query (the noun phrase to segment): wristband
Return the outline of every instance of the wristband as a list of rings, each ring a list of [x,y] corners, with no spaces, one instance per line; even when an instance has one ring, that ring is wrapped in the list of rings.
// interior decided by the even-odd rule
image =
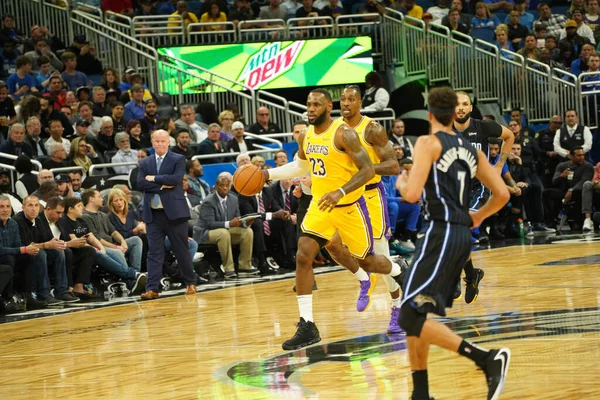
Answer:
[[[346,192],[342,189],[344,188],[339,188],[338,190],[342,192],[343,196],[346,196]]]
[[[27,254],[27,246],[23,246],[23,254]]]

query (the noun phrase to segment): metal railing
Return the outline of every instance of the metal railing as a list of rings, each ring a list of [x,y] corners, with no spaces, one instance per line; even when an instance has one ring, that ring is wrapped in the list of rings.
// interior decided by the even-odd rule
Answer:
[[[187,30],[188,42],[192,44],[219,44],[236,43],[238,40],[238,35],[234,22],[219,22],[217,23],[195,23],[187,25]]]
[[[154,47],[162,47],[186,44],[186,34],[184,21],[180,15],[156,15],[154,16],[137,16],[132,19],[133,34],[135,38]]]
[[[83,167],[77,166],[69,166],[71,167],[66,167],[54,168],[50,170],[53,174],[55,173],[68,172],[77,171],[81,171],[83,176],[85,176],[85,170]]]
[[[336,36],[336,30],[334,27],[334,22],[332,18],[327,16],[318,16],[320,17],[302,18],[291,18],[286,21],[287,29],[289,37],[297,40],[302,39],[311,39]]]
[[[274,41],[287,39],[287,28],[284,20],[278,19],[266,19],[264,20],[240,21],[238,24],[238,40],[242,42],[269,41]]]
[[[118,162],[116,163],[109,163],[95,164],[91,165],[88,171],[88,176],[93,176],[93,172],[97,169],[110,168],[117,166],[117,167],[124,166],[138,166],[137,162]],[[113,176],[126,176],[129,174],[116,174]]]
[[[579,77],[578,82],[581,95],[582,111],[580,118],[586,121],[585,125],[592,129],[596,129],[599,127],[598,118],[600,111],[600,73],[596,72],[583,72]]]
[[[15,160],[19,157],[15,155],[8,153],[4,153],[0,152],[0,159],[4,158],[5,159]],[[32,159],[31,161],[33,165],[35,165],[39,171],[40,170],[43,169],[42,165],[38,160]]]

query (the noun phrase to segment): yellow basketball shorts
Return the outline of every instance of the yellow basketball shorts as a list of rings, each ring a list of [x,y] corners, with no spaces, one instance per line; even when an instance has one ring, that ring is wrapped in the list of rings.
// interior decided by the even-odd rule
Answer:
[[[375,240],[379,240],[383,238],[387,239],[391,238],[391,228],[390,224],[387,204],[387,200],[384,187],[382,182],[378,182],[378,183],[366,186],[366,190],[364,196],[366,200],[367,206],[371,221],[373,232],[373,236]]]
[[[339,234],[342,242],[349,250],[352,255],[359,259],[363,259],[373,252],[373,232],[369,215],[365,199],[362,197],[352,204],[338,206],[330,212],[324,212],[319,210],[318,205],[318,200],[314,199],[311,203],[303,222],[301,228],[304,233],[312,235],[331,241],[336,232]]]

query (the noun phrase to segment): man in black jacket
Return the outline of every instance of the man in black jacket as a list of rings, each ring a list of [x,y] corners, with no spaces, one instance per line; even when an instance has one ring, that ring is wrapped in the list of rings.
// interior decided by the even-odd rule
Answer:
[[[236,153],[247,153],[248,151],[255,150],[254,144],[252,140],[246,140],[244,137],[245,132],[243,122],[237,121],[232,124],[233,135],[234,137],[227,142],[228,151]]]
[[[225,145],[219,140],[221,128],[217,123],[213,123],[208,126],[208,137],[200,143],[198,150],[198,155],[218,154],[225,153]],[[208,164],[223,163],[226,159],[223,157],[215,157],[201,160],[203,164]]]
[[[23,155],[33,158],[33,149],[29,143],[25,142],[25,128],[23,124],[15,123],[9,128],[9,139],[0,144],[0,152],[18,156]],[[0,162],[11,165],[14,164],[14,160],[2,158]]]
[[[297,223],[297,218],[296,214],[298,206],[298,200],[293,194],[295,187],[292,179],[283,179],[273,183],[269,188],[273,197],[273,201],[276,207],[289,213],[289,220],[281,219],[274,219],[271,224],[273,235],[273,255],[275,260],[282,270],[295,270],[295,256],[298,238],[296,229]]]

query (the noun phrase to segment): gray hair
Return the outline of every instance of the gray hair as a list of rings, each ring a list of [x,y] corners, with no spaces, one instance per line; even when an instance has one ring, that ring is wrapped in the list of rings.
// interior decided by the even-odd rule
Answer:
[[[25,132],[25,126],[21,123],[14,123],[9,129],[9,134],[12,133],[15,128],[22,128]]]
[[[233,180],[233,176],[228,172],[221,172],[218,176],[216,180],[217,183],[221,182],[226,180],[228,184],[231,184]]]
[[[40,118],[37,116],[32,116],[28,118],[26,122],[26,125],[30,125],[28,124],[34,120],[40,121],[41,122]]]
[[[250,156],[246,153],[240,153],[236,158],[236,163],[239,164],[239,162],[243,159],[241,158],[247,157],[249,162],[250,160],[251,162]]]
[[[179,110],[180,112],[185,109],[193,109],[191,110],[195,111],[195,109],[193,105],[188,104],[184,104],[179,107]]]
[[[101,116],[101,126],[105,126],[103,125],[108,124],[113,125],[113,121],[111,117],[107,116],[103,116],[102,118]]]
[[[63,149],[64,149],[63,145],[57,143],[52,146],[51,155],[55,155],[53,154],[55,153]]]
[[[212,123],[208,125],[207,130],[210,131],[212,127],[213,128],[215,127],[218,128],[220,130],[221,130],[221,126],[217,123]]]
[[[119,143],[124,137],[128,139],[129,139],[129,135],[125,132],[120,132],[116,134],[115,137],[114,142],[115,140],[115,145],[117,145],[117,147]]]
[[[170,136],[168,132],[169,131],[167,131],[163,129],[159,129],[152,132],[151,138],[153,139],[155,136],[156,135],[160,133],[165,133],[167,136],[168,137]]]

